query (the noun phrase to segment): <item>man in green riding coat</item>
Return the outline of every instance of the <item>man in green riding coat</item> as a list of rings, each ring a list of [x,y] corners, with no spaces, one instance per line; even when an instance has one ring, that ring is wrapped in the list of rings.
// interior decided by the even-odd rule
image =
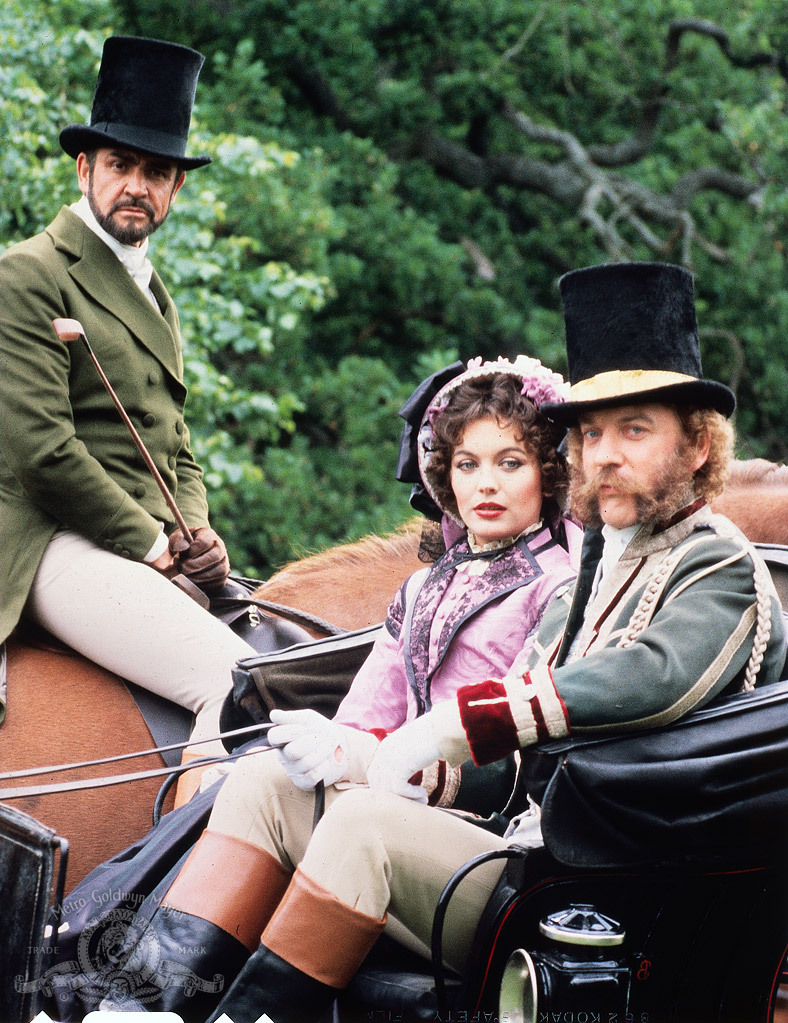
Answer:
[[[232,665],[252,650],[167,579],[178,571],[208,589],[224,584],[229,568],[224,543],[211,527],[201,470],[192,455],[186,422],[181,339],[176,308],[148,257],[149,235],[163,223],[188,171],[211,162],[209,157],[185,155],[190,119],[202,55],[186,47],[150,39],[116,37],[106,40],[89,125],[70,125],[61,132],[61,145],[75,161],[81,199],[61,210],[43,233],[10,248],[0,259],[0,587],[0,643],[24,616],[93,661],[192,710],[197,715],[192,739],[215,737]],[[173,495],[194,539],[188,545],[83,347],[60,342],[51,323],[60,316],[80,321],[102,367]],[[195,748],[195,755],[213,751],[207,745]]]

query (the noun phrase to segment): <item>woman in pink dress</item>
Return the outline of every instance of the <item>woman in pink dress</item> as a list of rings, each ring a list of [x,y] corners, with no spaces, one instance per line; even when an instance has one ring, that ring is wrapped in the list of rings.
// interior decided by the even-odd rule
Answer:
[[[384,629],[332,720],[310,710],[271,712],[270,742],[278,750],[249,756],[233,767],[218,795],[208,825],[151,920],[145,939],[156,946],[158,965],[152,972],[132,955],[127,957],[126,979],[145,974],[145,996],[136,997],[132,984],[113,984],[101,1008],[175,1010],[189,1020],[204,1019],[219,999],[215,988],[187,998],[183,977],[219,978],[226,988],[243,966],[242,974],[218,1007],[238,1023],[254,1023],[265,1012],[278,1023],[316,1018],[352,976],[383,929],[408,946],[423,953],[434,907],[431,894],[392,895],[387,915],[373,917],[312,877],[300,864],[312,847],[316,785],[324,783],[326,814],[313,833],[316,840],[354,790],[366,787],[366,773],[383,737],[456,693],[460,686],[505,674],[515,659],[530,647],[547,604],[574,579],[582,531],[560,511],[567,469],[557,450],[562,434],[537,411],[540,403],[564,400],[564,380],[535,360],[520,355],[515,361],[473,362],[432,397],[413,436],[414,453],[425,492],[441,512],[446,551],[436,562],[407,579],[390,605]],[[452,769],[440,760],[410,780],[409,794],[433,806],[438,830],[446,812],[490,816],[491,783],[479,785],[472,764]],[[465,949],[452,947],[453,920],[447,922],[449,960],[461,962]],[[502,811],[513,786],[504,771]],[[353,847],[353,827],[342,835],[342,844]],[[414,856],[436,855],[436,849],[418,848]],[[502,824],[506,821],[496,813],[484,823]]]

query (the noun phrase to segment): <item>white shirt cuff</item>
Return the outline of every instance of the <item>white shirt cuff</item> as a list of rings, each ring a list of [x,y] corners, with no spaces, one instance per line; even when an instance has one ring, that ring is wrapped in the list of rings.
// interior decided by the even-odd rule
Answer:
[[[148,564],[152,563],[168,549],[168,538],[164,532],[163,527],[152,547],[142,560]]]

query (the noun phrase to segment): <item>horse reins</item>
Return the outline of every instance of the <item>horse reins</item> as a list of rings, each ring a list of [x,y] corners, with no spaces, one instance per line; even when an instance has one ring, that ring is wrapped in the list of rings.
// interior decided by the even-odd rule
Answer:
[[[188,770],[236,760],[254,753],[264,752],[275,747],[263,746],[236,753],[199,758],[177,766],[169,766],[141,771],[110,775],[67,782],[58,782],[39,785],[27,785],[0,789],[0,800],[11,799],[103,787],[150,778],[181,774]],[[87,761],[68,763],[0,773],[0,782],[21,777],[30,777],[103,765],[192,747],[219,739],[264,733],[271,727],[271,723],[266,722],[229,731],[208,739],[182,742],[135,752]]]
[[[164,785],[157,796],[153,810],[153,824],[158,823],[164,799],[170,786],[179,775],[193,769],[221,764],[234,763],[244,757],[270,751],[278,747],[269,745],[253,747],[245,751],[218,756],[208,756],[191,760],[186,764],[68,782],[0,788],[0,800],[20,798],[103,787],[157,777],[167,777],[169,784]],[[134,759],[140,757],[179,750],[226,738],[265,733],[273,726],[269,721],[228,731],[207,739],[176,743],[136,752],[116,755],[104,758],[0,773],[0,781],[79,769]],[[325,785],[320,781],[315,787],[315,806],[313,818],[313,831],[324,812],[325,808]]]

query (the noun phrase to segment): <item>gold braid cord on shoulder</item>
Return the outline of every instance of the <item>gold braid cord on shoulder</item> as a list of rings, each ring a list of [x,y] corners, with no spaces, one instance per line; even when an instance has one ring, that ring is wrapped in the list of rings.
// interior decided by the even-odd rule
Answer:
[[[766,568],[750,545],[735,533],[725,537],[739,543],[742,555],[749,555],[754,566],[753,575],[756,603],[756,627],[751,654],[745,672],[743,691],[749,691],[754,688],[757,675],[760,669],[771,632],[772,607],[771,602],[773,584]],[[640,601],[632,615],[625,631],[617,644],[621,649],[633,645],[648,625],[656,610],[656,606],[672,573],[683,557],[698,545],[711,537],[701,537],[673,551],[658,564],[647,583]]]

